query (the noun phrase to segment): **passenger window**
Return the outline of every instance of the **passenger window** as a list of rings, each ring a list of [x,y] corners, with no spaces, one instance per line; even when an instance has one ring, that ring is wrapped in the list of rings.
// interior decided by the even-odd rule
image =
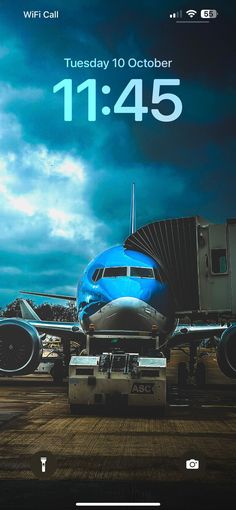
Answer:
[[[130,270],[130,276],[144,278],[154,278],[154,276],[153,269],[151,268],[132,267],[131,267]]]
[[[110,268],[105,268],[104,275],[102,276],[107,277],[114,277],[123,276],[127,276],[127,268],[125,267],[108,267]]]
[[[226,249],[214,249],[212,250],[211,251],[212,273],[217,274],[222,274],[227,273],[228,267],[227,269],[227,264]]]

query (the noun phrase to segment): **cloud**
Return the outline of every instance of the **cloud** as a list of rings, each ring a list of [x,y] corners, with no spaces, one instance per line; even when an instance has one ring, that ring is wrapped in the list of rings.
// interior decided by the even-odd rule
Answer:
[[[31,22],[23,19],[21,6],[12,7],[9,1],[1,11],[0,82],[0,206],[1,219],[0,240],[1,302],[5,303],[16,296],[18,288],[26,287],[37,290],[68,293],[74,289],[78,278],[91,258],[108,246],[122,242],[129,232],[129,203],[131,182],[136,181],[138,226],[159,218],[200,214],[214,221],[221,221],[235,214],[235,198],[233,96],[232,66],[234,45],[230,43],[230,15],[227,9],[227,23],[208,26],[206,31],[191,30],[191,59],[186,29],[176,32],[177,26],[171,25],[169,31],[162,30],[166,19],[166,7],[153,0],[122,0],[117,4],[108,0],[78,1],[73,0],[67,5],[61,0],[52,0],[52,5],[61,10],[60,21],[51,23]],[[160,123],[150,114],[153,77],[170,77],[180,78],[181,82],[179,93],[183,102],[183,113],[178,121],[173,123]],[[65,70],[64,57],[87,59],[96,57],[103,58],[128,57],[173,59],[173,69],[160,71],[120,69],[115,72],[112,68],[106,71],[91,69]],[[63,93],[52,94],[53,85],[66,77],[73,79],[73,87],[89,78],[97,78],[97,122],[87,122],[87,92],[73,95],[73,122],[63,122]],[[125,114],[104,116],[101,112],[104,105],[113,106],[129,80],[134,77],[143,78],[143,104],[150,107],[142,122],[134,122],[134,115]],[[111,92],[106,98],[101,90],[105,82],[111,86]],[[40,0],[40,7],[48,8],[46,0]],[[133,95],[127,99],[134,105]],[[224,79],[219,81],[219,71]]]
[[[2,133],[3,142],[8,146],[7,140],[10,139],[10,144],[15,138],[15,152],[0,152],[1,195],[2,207],[11,214],[15,210],[27,216],[40,216],[50,220],[52,225],[52,235],[60,236],[60,229],[58,225],[62,225],[61,234],[65,238],[65,229],[69,225],[69,238],[79,233],[88,240],[93,238],[96,219],[92,217],[93,229],[90,223],[91,212],[84,196],[86,183],[90,178],[90,170],[81,159],[58,151],[50,151],[45,145],[33,146],[24,142],[20,135],[22,131],[18,121],[14,122],[13,116],[5,114],[5,125],[11,124],[12,129]],[[77,223],[77,227],[72,229],[72,225]]]
[[[19,268],[10,266],[2,266],[1,268],[1,272],[2,274],[13,275],[17,275],[21,274],[21,270]]]
[[[23,87],[15,88],[8,83],[4,82],[0,82],[0,88],[1,92],[0,99],[0,105],[6,106],[13,101],[19,100],[24,103],[25,102],[28,104],[35,101],[42,99],[44,95],[44,91],[42,89],[34,87]]]
[[[5,129],[1,131],[2,144],[0,154],[0,201],[1,219],[0,240],[2,247],[1,280],[1,287],[8,288],[7,292],[3,291],[0,300],[3,304],[11,296],[17,295],[17,289],[27,286],[32,288],[57,292],[68,292],[75,288],[79,274],[86,260],[89,261],[97,252],[105,247],[101,232],[106,230],[104,223],[95,216],[87,199],[87,188],[91,179],[91,169],[82,159],[75,155],[68,154],[63,151],[52,151],[45,145],[30,144],[25,142],[22,135],[23,129],[18,119],[10,114],[0,112],[5,122]],[[49,252],[51,256],[51,262],[47,268]],[[40,267],[37,259],[40,258]],[[14,264],[10,265],[10,259]]]

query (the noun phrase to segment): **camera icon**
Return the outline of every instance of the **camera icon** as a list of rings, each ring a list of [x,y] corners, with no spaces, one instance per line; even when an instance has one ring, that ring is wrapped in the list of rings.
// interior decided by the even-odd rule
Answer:
[[[188,459],[187,461],[186,459],[186,469],[192,469],[190,470],[194,469],[198,469],[200,468],[200,464],[199,460],[192,459]]]

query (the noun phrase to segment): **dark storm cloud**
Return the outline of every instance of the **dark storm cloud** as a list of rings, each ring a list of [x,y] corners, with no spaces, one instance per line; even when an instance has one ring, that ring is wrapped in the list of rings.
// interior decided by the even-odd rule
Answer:
[[[50,0],[50,9],[60,9],[59,21],[25,20],[22,15],[22,4],[12,7],[9,2],[0,2],[1,10],[0,78],[1,82],[0,111],[0,168],[1,172],[0,205],[2,224],[0,240],[3,247],[1,257],[1,302],[5,303],[15,296],[20,287],[30,287],[34,290],[72,292],[84,265],[99,251],[112,244],[120,243],[128,235],[130,186],[134,180],[137,185],[137,218],[139,226],[158,218],[200,214],[214,221],[224,221],[225,217],[234,216],[235,162],[234,144],[235,132],[235,86],[232,66],[235,52],[232,7],[229,1],[223,14],[219,1],[213,4],[223,16],[210,25],[181,26],[170,22],[168,13],[179,9],[179,2],[164,2],[153,0],[135,0],[113,2],[106,0],[76,0],[66,3],[61,0]],[[98,121],[89,123],[86,119],[86,103],[77,95],[73,122],[65,123],[62,119],[62,94],[52,94],[52,86],[66,77],[73,78],[74,85],[88,78],[97,78],[98,92],[104,83],[110,84],[112,91],[107,100],[110,105],[115,102],[124,87],[131,78],[143,78],[145,104],[151,104],[152,79],[158,77],[179,78],[181,82],[178,93],[183,103],[183,113],[175,123],[160,123],[149,114],[144,116],[143,122],[134,122],[133,116],[125,114],[105,118],[100,112],[106,98],[98,94]],[[120,57],[157,58],[174,60],[170,70],[123,69],[119,70],[70,70],[65,68],[64,57],[87,59],[109,59]],[[37,9],[48,9],[48,1],[38,0]],[[23,9],[35,9],[35,1],[25,1]],[[183,2],[181,8],[189,8],[188,2]]]

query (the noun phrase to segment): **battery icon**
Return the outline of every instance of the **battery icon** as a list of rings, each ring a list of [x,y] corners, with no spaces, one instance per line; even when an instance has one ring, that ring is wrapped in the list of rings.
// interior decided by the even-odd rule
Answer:
[[[212,18],[216,18],[218,14],[218,12],[214,9],[202,9],[200,15],[201,13],[201,18],[209,19]]]

